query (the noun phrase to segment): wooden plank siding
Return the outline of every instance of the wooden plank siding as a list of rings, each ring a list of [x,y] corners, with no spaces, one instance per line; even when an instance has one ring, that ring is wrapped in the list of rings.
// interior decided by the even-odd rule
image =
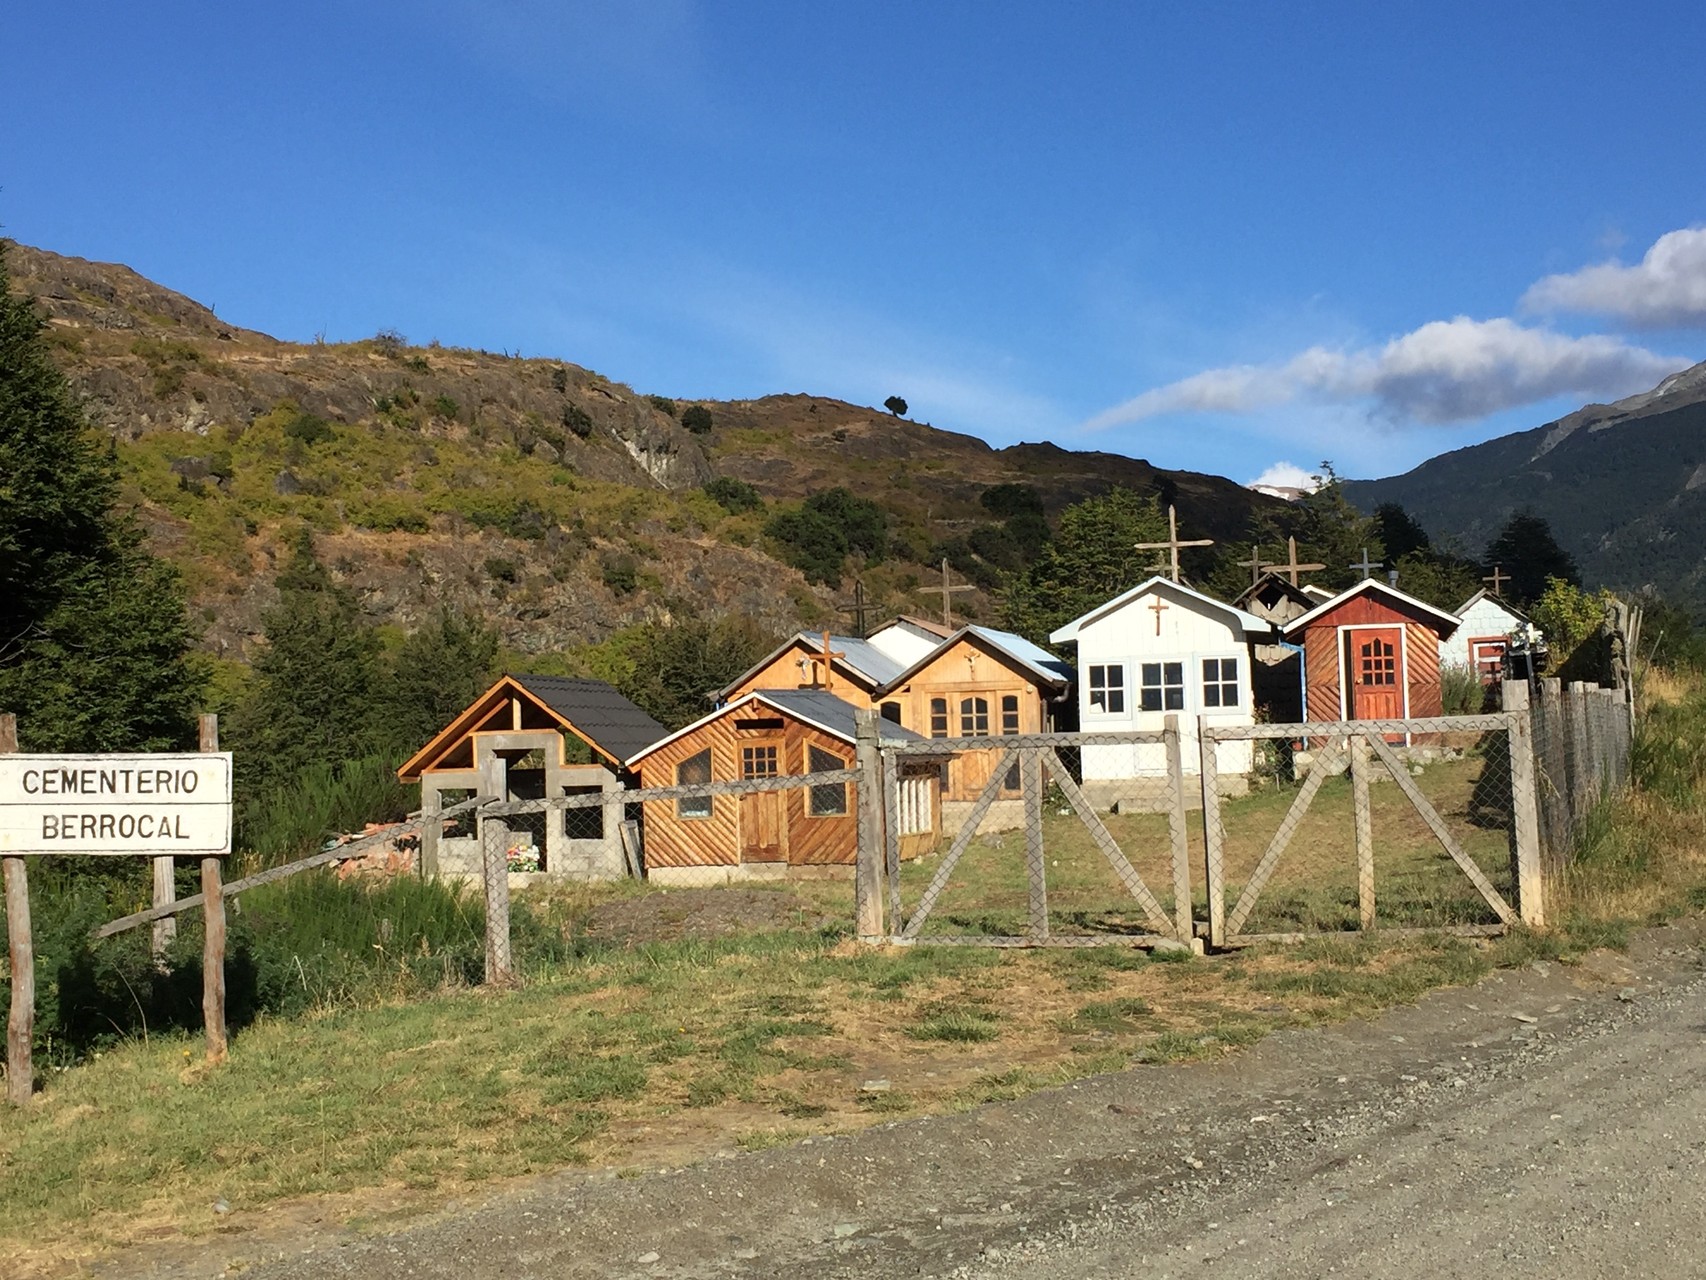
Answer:
[[[1019,734],[1037,734],[1049,730],[1048,693],[1030,674],[965,637],[938,653],[904,685],[877,699],[877,706],[894,701],[901,705],[901,725],[927,737],[932,735],[931,701],[938,697],[948,701],[948,736],[962,736],[961,705],[965,699],[983,697],[989,705],[989,733],[993,739],[1002,736],[1001,699],[1009,695],[1018,698]],[[993,750],[964,753],[949,762],[943,800],[974,801],[986,784],[1000,754]]]
[[[821,648],[810,646],[796,639],[794,643],[768,663],[752,671],[739,684],[727,690],[726,701],[732,703],[750,692],[772,690],[822,689],[861,709],[872,707],[871,686],[852,677],[840,663],[836,663],[828,684],[824,681],[821,662],[808,662],[803,670],[799,664],[805,655],[821,652]]]
[[[857,785],[848,783],[846,813],[833,816],[812,816],[809,805],[810,791],[803,787],[766,795],[743,808],[740,796],[712,796],[709,818],[681,817],[679,802],[647,802],[644,807],[646,861],[658,867],[731,866],[746,861],[783,861],[791,865],[854,865],[857,852],[856,810]],[[643,787],[676,785],[678,765],[708,748],[711,753],[711,782],[742,778],[742,746],[777,746],[779,775],[797,775],[809,772],[809,748],[814,747],[834,757],[834,768],[852,768],[853,745],[767,706],[750,704],[705,723],[698,730],[660,748],[637,765]],[[756,836],[748,827],[758,819],[758,804],[775,805],[780,815],[780,858],[748,858],[742,853]],[[781,720],[780,728],[739,728],[739,721]]]
[[[1408,718],[1434,717],[1443,714],[1439,653],[1440,624],[1435,619],[1380,596],[1364,595],[1355,597],[1311,622],[1304,630],[1307,718],[1312,721],[1336,721],[1352,713],[1341,701],[1341,653],[1344,642],[1341,627],[1386,625],[1403,630],[1405,639],[1403,679],[1408,700]]]

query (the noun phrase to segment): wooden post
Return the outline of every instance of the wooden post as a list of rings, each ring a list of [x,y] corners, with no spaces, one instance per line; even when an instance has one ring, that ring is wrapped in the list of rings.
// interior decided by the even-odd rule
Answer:
[[[1035,941],[1045,941],[1050,935],[1046,882],[1046,862],[1042,825],[1042,780],[1041,753],[1035,749],[1021,750],[1022,785],[1026,844],[1026,859],[1029,896],[1029,937]]]
[[[1518,896],[1518,909],[1524,923],[1534,929],[1545,925],[1543,870],[1542,866],[1532,721],[1527,683],[1513,681],[1506,684],[1503,691],[1503,707],[1510,719],[1508,733],[1513,831],[1512,842],[1513,880]]]
[[[168,854],[152,858],[152,907],[166,906],[175,901],[175,865],[173,857]],[[157,963],[163,964],[167,947],[176,936],[177,926],[176,916],[167,916],[155,921],[152,927],[152,953]]]
[[[1369,786],[1372,758],[1367,735],[1354,733],[1350,740],[1350,770],[1353,794],[1354,836],[1358,876],[1359,908],[1360,927],[1365,930],[1374,929],[1376,919],[1375,866]]]
[[[882,764],[877,713],[868,709],[855,712],[855,767],[861,775],[857,785],[856,932],[859,939],[867,943],[878,943],[884,936],[883,876],[885,841],[882,795]]]
[[[1560,680],[1547,677],[1540,682],[1540,699],[1537,707],[1531,707],[1532,736],[1538,753],[1540,778],[1537,782],[1540,806],[1543,850],[1550,870],[1562,868],[1568,851],[1569,839],[1567,813],[1568,773],[1564,711]]]
[[[510,928],[510,900],[506,840],[509,833],[506,821],[500,817],[481,814],[476,819],[476,830],[481,844],[485,911],[485,982],[489,985],[508,983],[513,975]],[[495,796],[499,801],[508,800],[507,763],[494,753],[479,764],[481,794]]]
[[[1175,935],[1181,941],[1189,943],[1193,936],[1193,915],[1189,866],[1189,849],[1180,721],[1177,713],[1168,713],[1164,719],[1164,742],[1170,791],[1168,810],[1169,833],[1172,857]]]
[[[19,856],[2,859],[8,933],[11,996],[7,1032],[8,1099],[14,1106],[28,1106],[33,1094],[33,1068],[32,1055],[34,1000],[33,942],[25,860]],[[16,716],[10,713],[0,713],[0,753],[11,754],[18,751]]]
[[[204,983],[203,1002],[207,1060],[211,1063],[223,1062],[227,1056],[226,987],[225,963],[227,944],[227,923],[222,878],[222,861],[220,857],[202,858],[201,867],[204,919]],[[203,714],[199,721],[199,750],[208,754],[219,750],[217,715]]]
[[[1589,753],[1589,738],[1586,713],[1586,686],[1581,682],[1571,682],[1566,691],[1566,709],[1568,746],[1569,818],[1570,837],[1573,842],[1579,826],[1592,804]]]
[[[1217,745],[1208,735],[1207,717],[1198,716],[1198,734],[1205,854],[1205,879],[1209,911],[1209,940],[1212,947],[1224,946],[1226,929],[1225,918],[1224,835],[1220,820],[1220,800],[1218,789]]]

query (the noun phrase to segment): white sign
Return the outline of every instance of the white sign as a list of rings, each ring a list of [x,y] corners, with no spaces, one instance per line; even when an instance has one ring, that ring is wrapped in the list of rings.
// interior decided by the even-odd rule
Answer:
[[[0,854],[128,855],[147,854],[217,855],[230,853],[232,824],[232,756],[228,753],[177,753],[169,754],[0,754]]]

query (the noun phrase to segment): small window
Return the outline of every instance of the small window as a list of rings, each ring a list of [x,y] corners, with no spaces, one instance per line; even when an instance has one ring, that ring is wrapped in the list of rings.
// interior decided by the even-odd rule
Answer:
[[[896,701],[888,701],[881,704],[880,714],[883,719],[896,724],[902,723],[902,711],[901,704]]]
[[[1183,662],[1141,663],[1141,677],[1140,706],[1143,711],[1173,711],[1184,710]]]
[[[778,776],[778,750],[775,745],[767,746],[750,746],[742,747],[742,779],[774,777]]]
[[[675,769],[675,785],[707,784],[711,782],[711,751],[706,749],[680,762]],[[679,799],[676,803],[677,815],[681,818],[709,819],[712,815],[713,799],[709,796]]]
[[[477,836],[477,809],[469,808],[442,820],[442,839],[469,839]],[[438,792],[441,811],[474,798],[477,793],[470,789],[443,788]]]
[[[605,837],[604,820],[604,809],[601,805],[581,808],[566,808],[562,811],[563,821],[563,835],[569,839],[590,840],[601,840]],[[602,787],[571,786],[562,788],[566,796],[597,795],[602,793]]]
[[[1238,678],[1238,659],[1233,658],[1203,659],[1203,706],[1208,707],[1237,707],[1239,703]]]
[[[809,812],[812,817],[845,816],[848,811],[847,784],[835,783],[810,787]],[[815,746],[807,745],[807,772],[826,772],[848,768],[847,762],[833,754]]]
[[[988,736],[990,731],[989,704],[987,698],[977,697],[968,697],[960,701],[960,728],[962,737]]]
[[[947,738],[949,729],[949,715],[947,698],[933,698],[930,703],[931,711],[930,736],[934,738]]]
[[[1091,709],[1109,714],[1123,714],[1125,709],[1125,688],[1123,664],[1091,665],[1090,670],[1089,705]]]

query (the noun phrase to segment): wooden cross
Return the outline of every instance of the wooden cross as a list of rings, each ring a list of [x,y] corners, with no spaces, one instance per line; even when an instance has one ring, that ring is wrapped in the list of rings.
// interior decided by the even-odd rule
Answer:
[[[1495,596],[1502,596],[1502,586],[1510,580],[1510,576],[1503,573],[1501,566],[1496,565],[1491,574],[1485,576],[1482,580],[1490,584],[1492,592]]]
[[[1253,547],[1250,560],[1236,562],[1241,567],[1246,567],[1251,570],[1252,586],[1259,581],[1264,571],[1268,569],[1279,567],[1275,562],[1267,562],[1261,556],[1259,547]]]
[[[846,653],[833,650],[831,646],[831,633],[827,630],[822,633],[822,651],[810,653],[808,660],[815,668],[821,666],[823,674],[823,690],[828,691],[833,689],[833,659],[846,658]]]
[[[1367,548],[1364,547],[1361,562],[1354,562],[1348,567],[1360,571],[1364,580],[1372,577],[1374,570],[1381,566],[1377,563],[1370,563]]]
[[[868,631],[867,617],[875,608],[867,601],[863,582],[860,578],[855,583],[852,601],[837,605],[837,611],[850,616],[854,623],[856,638],[865,639]]]
[[[1170,607],[1157,595],[1151,605],[1147,607],[1155,614],[1156,630],[1156,635],[1161,636],[1162,618],[1162,613]]]
[[[1326,566],[1320,563],[1298,563],[1296,537],[1288,537],[1288,562],[1277,567],[1288,573],[1291,583],[1294,587],[1299,586],[1299,575],[1304,572],[1324,570]],[[1365,548],[1364,558],[1366,561],[1367,555]]]
[[[1179,582],[1181,578],[1179,552],[1182,547],[1210,546],[1215,544],[1212,539],[1190,540],[1179,540],[1175,508],[1170,504],[1168,508],[1169,538],[1166,542],[1145,543],[1135,544],[1135,550],[1167,550],[1170,554],[1170,575],[1173,581]]]
[[[942,583],[941,587],[932,587],[918,588],[921,593],[940,593],[942,597],[943,626],[950,631],[954,629],[952,620],[951,599],[953,593],[976,590],[975,584],[952,584],[949,561],[945,556],[941,563]]]

